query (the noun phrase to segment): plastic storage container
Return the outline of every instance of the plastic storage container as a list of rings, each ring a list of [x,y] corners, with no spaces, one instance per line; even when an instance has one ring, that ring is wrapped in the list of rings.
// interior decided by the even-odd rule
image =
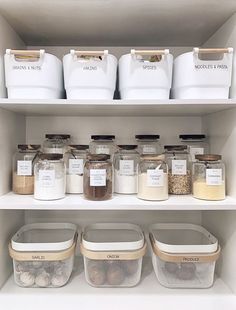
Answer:
[[[116,83],[117,59],[112,55],[108,53],[108,50],[100,51],[79,51],[71,50],[69,54],[65,55],[63,59],[65,88],[68,99],[98,99],[109,100],[113,99]]]
[[[136,135],[135,138],[137,140],[138,146],[138,150],[141,156],[142,155],[151,154],[151,155],[156,154],[160,154],[161,152],[161,147],[159,142],[160,136],[161,135],[146,134],[144,135]]]
[[[190,224],[170,224],[157,224],[151,225],[149,234],[152,247],[152,260],[155,273],[160,284],[169,288],[207,288],[212,286],[214,279],[215,263],[220,254],[220,247],[216,238],[201,226]]]
[[[190,160],[193,162],[197,161],[196,160],[195,156],[199,154],[200,155],[209,153],[209,145],[205,134],[181,134],[183,135],[179,135],[179,137],[181,140],[182,144],[187,145],[188,147],[188,151],[190,155]]]
[[[98,287],[131,287],[137,285],[141,279],[142,259],[146,250],[146,244],[144,239],[144,235],[139,227],[135,225],[126,223],[122,224],[112,223],[100,223],[91,225],[85,228],[84,232],[81,239],[81,251],[84,257],[85,276],[88,283],[93,286]]]
[[[185,53],[177,57],[174,62],[173,80],[172,89],[172,97],[178,99],[227,99],[229,96],[229,89],[231,85],[232,62],[233,56],[233,48],[211,49],[194,48],[192,52]]]
[[[62,98],[64,93],[62,63],[56,56],[46,53],[45,50],[15,50],[7,49],[5,56],[5,69],[6,85],[8,94],[8,98],[15,99],[53,99]]]
[[[48,154],[51,153],[62,154],[64,155],[67,150],[68,145],[70,141],[70,135],[66,134],[46,134],[45,137],[46,139],[43,144],[43,152]]]
[[[120,94],[122,99],[168,99],[170,92],[172,78],[173,56],[170,54],[168,49],[162,50],[138,50],[132,49],[130,54],[123,55],[119,61],[119,86]]]
[[[65,285],[68,281],[71,275],[73,268],[75,251],[77,236],[77,229],[76,225],[68,223],[38,223],[23,226],[12,238],[9,247],[9,253],[13,260],[14,278],[17,285],[24,287],[60,287]]]

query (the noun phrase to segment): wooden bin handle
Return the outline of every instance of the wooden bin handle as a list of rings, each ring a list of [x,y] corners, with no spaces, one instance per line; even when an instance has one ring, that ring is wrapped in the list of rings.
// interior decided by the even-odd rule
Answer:
[[[32,58],[39,58],[43,56],[45,52],[45,50],[44,49],[36,50],[17,50],[7,49],[6,52],[7,55],[14,55],[17,59],[17,57]]]
[[[98,51],[91,51],[87,50],[83,51],[77,50],[71,50],[70,53],[73,56],[78,56],[76,57],[81,56],[107,56],[108,54],[108,50]]]
[[[142,56],[147,55],[151,56],[156,55],[165,55],[169,54],[169,49],[157,50],[139,50],[131,49],[131,55],[140,55]]]
[[[193,49],[194,53],[212,54],[219,53],[231,53],[233,52],[233,48],[229,47],[230,48],[200,48],[196,47],[194,48]]]

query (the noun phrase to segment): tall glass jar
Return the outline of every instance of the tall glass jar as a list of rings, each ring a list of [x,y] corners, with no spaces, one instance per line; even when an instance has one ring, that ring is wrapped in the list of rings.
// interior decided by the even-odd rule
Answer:
[[[95,155],[90,154],[85,164],[84,169],[84,197],[89,200],[93,200],[97,201],[112,199],[112,189],[113,191],[112,182],[112,164],[110,160],[110,155],[103,154],[99,154]]]
[[[34,171],[35,176],[34,193],[34,198],[40,200],[53,200],[60,199],[65,197],[65,165],[63,159],[63,154],[40,154],[39,159],[35,166]]]
[[[168,174],[169,192],[171,194],[181,195],[186,194],[191,194],[192,183],[191,176],[191,169],[190,156],[188,150],[187,145],[169,145],[165,146],[164,145],[166,161],[168,165],[169,170]]]
[[[156,155],[161,153],[161,147],[159,142],[160,136],[161,135],[153,135],[147,134],[149,135],[136,135],[135,137],[137,141],[138,145],[138,151],[140,154],[141,155],[152,154],[156,154]]]
[[[193,165],[193,196],[196,198],[206,200],[221,200],[225,199],[225,166],[221,159],[221,155],[196,155],[197,160]]]
[[[91,154],[106,154],[111,156],[111,158],[112,158],[116,150],[115,137],[114,135],[93,135],[91,136],[92,142],[91,140],[89,148]]]
[[[46,134],[45,137],[46,139],[43,144],[43,151],[44,153],[61,154],[65,154],[70,141],[70,135],[66,134]]]
[[[193,162],[197,161],[196,160],[195,156],[199,154],[200,155],[205,154],[209,154],[209,145],[205,134],[181,134],[183,135],[179,135],[179,140],[180,138],[182,144],[187,145],[190,156],[191,161]]]
[[[18,145],[18,150],[14,156],[13,163],[13,192],[17,194],[21,194],[24,195],[29,194],[33,194],[34,192],[34,166],[38,158],[38,156],[40,152],[40,145],[24,144],[22,145]]]
[[[118,145],[119,149],[114,156],[114,171],[115,175],[114,182],[114,192],[121,194],[136,194],[137,192],[138,170],[139,154],[137,151],[137,145]]]
[[[88,150],[89,146],[87,145],[69,145],[69,149],[67,153],[65,154],[66,170],[66,193],[73,194],[79,194],[83,193],[83,183],[84,165],[88,154]]]
[[[138,193],[137,197],[141,199],[148,200],[168,200],[168,167],[165,161],[164,155],[143,155],[140,159],[139,167],[138,186]]]

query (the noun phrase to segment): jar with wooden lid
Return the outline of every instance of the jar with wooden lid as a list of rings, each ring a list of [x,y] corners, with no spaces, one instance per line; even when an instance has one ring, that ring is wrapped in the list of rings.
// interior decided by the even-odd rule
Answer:
[[[143,135],[136,135],[135,138],[137,140],[138,146],[138,152],[142,155],[152,154],[156,154],[156,155],[161,153],[161,147],[159,142],[160,136],[161,135],[155,134],[147,134]]]
[[[112,159],[116,150],[115,137],[115,135],[93,135],[91,136],[92,142],[91,140],[89,148],[91,154],[106,154],[111,156]]]
[[[45,153],[62,154],[64,155],[67,150],[70,140],[70,135],[66,134],[46,134],[45,137],[46,139],[43,144],[43,152]]]
[[[193,196],[196,198],[206,200],[221,200],[225,199],[225,166],[222,160],[221,155],[196,155],[197,162],[193,163]]]
[[[193,162],[197,161],[196,160],[195,156],[198,155],[208,154],[209,152],[209,147],[208,140],[205,134],[183,134],[179,135],[179,139],[180,139],[182,144],[187,145],[190,156],[191,161]]]

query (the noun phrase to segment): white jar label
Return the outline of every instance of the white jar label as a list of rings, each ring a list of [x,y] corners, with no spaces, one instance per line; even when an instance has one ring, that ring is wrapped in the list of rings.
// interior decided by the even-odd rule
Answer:
[[[143,154],[155,154],[156,152],[156,148],[154,146],[148,145],[144,145],[143,148]]]
[[[90,186],[106,186],[106,169],[90,169]]]
[[[160,187],[164,186],[164,176],[163,171],[162,169],[158,170],[152,169],[148,169],[147,172],[147,186],[150,187]]]
[[[42,187],[51,187],[55,186],[55,170],[39,170],[39,186]]]
[[[120,163],[120,174],[123,175],[131,176],[134,175],[134,160],[120,160],[119,165]]]
[[[186,175],[187,173],[187,164],[186,160],[172,160],[172,175]]]
[[[194,162],[196,161],[195,156],[196,155],[203,155],[204,153],[204,148],[200,148],[190,147],[190,151],[191,161]]]
[[[84,162],[83,159],[69,159],[69,174],[73,174],[73,175],[77,174],[82,175],[83,173],[84,166]]]
[[[19,160],[17,162],[17,175],[24,176],[31,176],[32,174],[32,161],[22,160],[23,161]]]
[[[220,185],[222,185],[222,169],[206,169],[206,184],[209,185],[215,186]]]
[[[110,150],[108,146],[104,145],[97,145],[96,148],[96,154],[105,154],[110,155]]]

